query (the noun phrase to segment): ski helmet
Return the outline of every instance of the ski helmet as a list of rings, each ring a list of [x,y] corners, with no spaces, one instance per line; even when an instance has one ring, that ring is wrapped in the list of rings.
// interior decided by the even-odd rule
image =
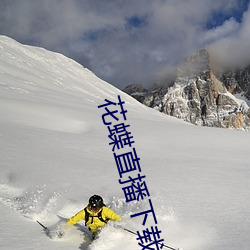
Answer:
[[[89,201],[89,205],[92,211],[93,210],[99,210],[104,205],[102,197],[98,195],[94,195],[90,197]]]

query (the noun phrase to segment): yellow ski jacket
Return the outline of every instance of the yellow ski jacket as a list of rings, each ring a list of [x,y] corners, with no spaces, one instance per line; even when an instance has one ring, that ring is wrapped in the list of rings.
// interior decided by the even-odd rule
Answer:
[[[101,228],[107,223],[103,222],[108,220],[117,221],[121,221],[121,217],[109,208],[105,206],[104,206],[97,212],[95,212],[91,211],[87,206],[86,208],[89,215],[88,222],[87,220],[86,224],[92,233],[99,231],[97,230]],[[69,219],[67,222],[67,224],[69,224],[73,225],[80,221],[81,220],[85,220],[85,210],[83,209]],[[102,219],[105,220],[103,221],[101,221],[98,217],[98,213],[99,215],[100,211],[102,211],[101,214]]]

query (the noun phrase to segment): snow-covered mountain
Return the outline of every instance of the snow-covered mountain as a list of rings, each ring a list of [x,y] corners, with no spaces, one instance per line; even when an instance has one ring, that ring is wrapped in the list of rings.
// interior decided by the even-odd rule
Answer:
[[[39,48],[22,45],[8,37],[0,36],[0,203],[1,221],[0,248],[6,250],[21,249],[32,249],[133,250],[141,249],[135,235],[109,225],[104,229],[97,240],[92,243],[83,234],[84,222],[68,230],[62,239],[49,239],[35,220],[41,221],[52,229],[59,220],[58,215],[68,218],[84,207],[88,201],[89,196],[95,193],[102,195],[106,204],[122,216],[122,226],[134,231],[144,230],[141,217],[131,218],[130,215],[149,209],[148,200],[126,202],[115,160],[110,142],[109,131],[102,119],[104,108],[97,107],[106,103],[105,99],[117,103],[120,96],[126,110],[127,123],[134,141],[133,145],[139,158],[142,174],[146,176],[146,181],[164,244],[175,248],[180,247],[186,250],[233,250],[237,249],[248,250],[250,245],[249,232],[250,204],[249,197],[250,193],[249,148],[250,134],[242,131],[216,129],[194,126],[149,108],[97,77],[91,72],[65,56]],[[153,219],[149,217],[146,226],[154,226]],[[122,152],[131,150],[128,144]]]
[[[131,95],[147,106],[155,108],[161,112],[181,119],[194,124],[212,127],[217,127],[243,129],[249,130],[250,124],[250,119],[249,96],[250,85],[249,68],[241,70],[227,71],[223,73],[215,71],[208,50],[204,49],[191,56],[178,68],[176,78],[171,86],[158,86],[154,87],[148,91],[133,85],[124,89],[125,92]]]

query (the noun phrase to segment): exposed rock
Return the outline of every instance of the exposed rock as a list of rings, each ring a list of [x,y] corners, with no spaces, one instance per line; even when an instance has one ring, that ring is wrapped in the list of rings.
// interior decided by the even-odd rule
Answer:
[[[246,97],[249,101],[250,99],[250,66],[249,66],[244,69],[229,70],[223,73],[219,74],[218,75],[218,79],[224,83],[229,92],[234,94],[238,93],[242,93],[244,97]]]
[[[138,101],[143,103],[145,98],[145,95],[147,91],[143,86],[144,85],[138,84],[130,84],[132,85],[128,85],[125,89],[122,90],[126,93],[132,96],[137,100],[138,100]]]
[[[156,109],[168,115],[174,116],[197,125],[228,128],[243,129],[248,129],[250,126],[250,110],[246,102],[237,98],[232,94],[239,93],[244,93],[245,98],[250,96],[249,86],[250,84],[250,67],[245,70],[231,72],[215,75],[210,66],[209,54],[207,50],[203,49],[194,55],[188,58],[177,70],[177,76],[172,86],[155,87],[148,91],[144,90],[142,86],[134,88],[135,92],[131,91],[130,94],[138,100],[148,106]]]

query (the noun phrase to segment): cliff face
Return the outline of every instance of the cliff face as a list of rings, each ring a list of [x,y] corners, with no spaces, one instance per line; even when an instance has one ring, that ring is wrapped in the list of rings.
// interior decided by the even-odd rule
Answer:
[[[243,69],[241,69],[229,70],[221,74],[218,74],[218,79],[224,83],[230,93],[236,94],[239,93],[249,100],[250,100],[250,66],[247,67]]]
[[[215,75],[210,66],[209,54],[207,50],[201,50],[196,54],[188,58],[177,70],[177,76],[173,84],[169,87],[156,87],[148,91],[137,88],[137,92],[129,93],[138,100],[148,106],[156,109],[168,115],[171,115],[197,125],[216,127],[244,129],[250,128],[250,110],[246,102],[237,98],[233,94],[241,94],[246,98],[250,96],[249,85],[249,75],[250,66],[248,69],[228,72]],[[127,90],[133,88],[130,85]]]

